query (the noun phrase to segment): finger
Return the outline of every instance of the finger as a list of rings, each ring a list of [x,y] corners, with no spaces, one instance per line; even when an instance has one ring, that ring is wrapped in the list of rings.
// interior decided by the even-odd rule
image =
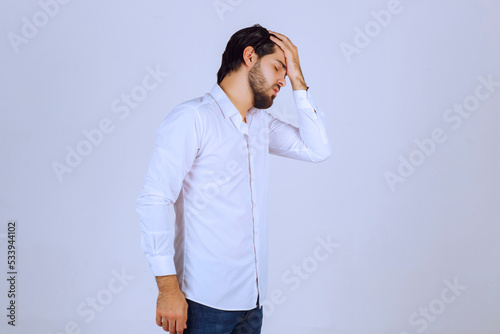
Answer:
[[[181,321],[177,321],[176,324],[176,333],[178,333],[182,334],[184,330],[184,325]]]
[[[286,48],[282,41],[281,41],[277,38],[271,35],[270,37],[273,42],[277,45],[279,46],[282,51],[285,51],[285,47]]]
[[[280,39],[273,35],[268,36],[276,43],[281,42],[282,44],[282,41]]]
[[[277,42],[283,43],[282,40],[278,38],[278,37],[274,35],[270,35],[270,38],[274,41],[276,42],[274,43],[279,43]]]
[[[282,34],[272,31],[268,30],[269,33],[272,34],[276,35],[279,38],[284,41],[288,40],[289,41],[290,41],[288,37]]]
[[[164,331],[171,331],[169,330],[176,327],[174,327],[173,326],[176,326],[175,325],[175,321],[172,326],[172,323],[173,322],[166,319],[163,322],[163,327]]]
[[[281,41],[286,47],[288,49],[291,51],[295,49],[296,49],[296,47],[287,36],[280,34],[276,32],[270,31],[268,30],[269,33],[272,34],[276,35],[277,38],[281,40]],[[283,46],[282,49],[284,50]]]
[[[270,32],[269,31],[270,37],[272,37],[278,40],[282,41],[282,37],[281,39],[278,35],[280,34],[276,33]]]
[[[277,38],[271,35],[271,40],[274,42],[285,52],[287,51],[292,52],[295,46],[288,40],[281,40],[281,41]]]

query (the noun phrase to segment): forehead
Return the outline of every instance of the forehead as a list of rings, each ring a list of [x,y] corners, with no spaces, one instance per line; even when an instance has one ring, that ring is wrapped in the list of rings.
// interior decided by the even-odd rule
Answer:
[[[276,45],[275,44],[274,51],[274,52],[270,54],[264,56],[263,58],[266,58],[266,60],[276,62],[280,62],[284,64],[285,64],[285,58],[284,53],[280,47]]]

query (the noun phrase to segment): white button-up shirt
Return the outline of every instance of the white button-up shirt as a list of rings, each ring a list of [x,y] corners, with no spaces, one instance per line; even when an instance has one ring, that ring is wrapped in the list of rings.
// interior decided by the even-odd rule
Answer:
[[[325,130],[325,113],[314,104],[309,89],[292,91],[298,113],[298,128],[281,121],[262,109],[252,108],[246,114],[246,124],[239,112],[219,85],[215,84],[209,93],[177,105],[163,120],[158,130],[153,153],[145,179],[145,184],[137,200],[136,210],[139,215],[141,231],[141,245],[154,276],[177,274],[181,290],[187,298],[210,307],[226,310],[247,310],[256,307],[257,295],[261,306],[266,297],[268,269],[268,175],[269,153],[310,162],[320,162],[331,156],[331,148]],[[173,208],[175,212],[175,225],[168,222],[168,212]]]

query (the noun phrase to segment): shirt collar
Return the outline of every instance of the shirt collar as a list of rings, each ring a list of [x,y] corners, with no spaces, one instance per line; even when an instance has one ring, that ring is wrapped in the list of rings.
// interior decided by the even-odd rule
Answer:
[[[216,83],[211,89],[210,93],[216,101],[222,110],[224,117],[229,118],[237,114],[242,118],[240,113],[234,105],[220,86]],[[247,114],[253,114],[258,108],[253,107],[248,110]]]
[[[250,108],[246,115],[247,123],[243,122],[243,118],[238,110],[234,105],[220,86],[216,83],[211,89],[210,93],[220,107],[225,118],[230,118],[234,125],[239,131],[248,135],[248,123],[252,116],[248,117],[251,115],[257,110],[255,107]]]
[[[210,92],[210,93],[220,107],[222,111],[225,118],[229,118],[236,114],[237,114],[241,115],[237,109],[220,86],[216,82]]]

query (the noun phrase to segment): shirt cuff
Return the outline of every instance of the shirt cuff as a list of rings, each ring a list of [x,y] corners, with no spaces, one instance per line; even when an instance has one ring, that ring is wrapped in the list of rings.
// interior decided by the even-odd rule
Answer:
[[[312,98],[310,88],[306,90],[293,90],[293,94],[296,106],[299,110],[305,111],[312,119],[317,120],[317,112],[314,111],[317,110],[317,109]]]
[[[172,256],[146,256],[150,266],[151,270],[155,276],[176,275],[176,270],[174,261]]]

